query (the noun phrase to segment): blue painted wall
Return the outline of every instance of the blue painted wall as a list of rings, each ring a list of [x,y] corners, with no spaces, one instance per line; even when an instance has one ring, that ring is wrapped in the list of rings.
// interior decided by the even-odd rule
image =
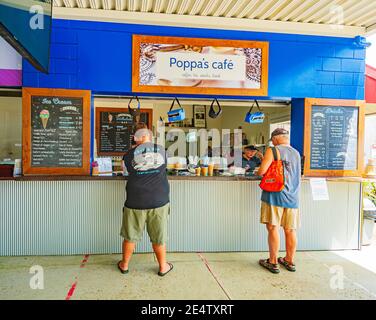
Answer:
[[[304,153],[304,119],[305,103],[305,99],[301,98],[296,99],[292,99],[291,104],[291,125],[290,142],[293,147],[299,151],[302,156]]]
[[[31,65],[24,61],[23,72],[23,86],[40,87],[82,89],[89,89],[98,94],[131,94],[131,69],[132,65],[131,50],[131,44],[132,34],[140,34],[170,36],[197,37],[246,40],[270,41],[269,74],[269,98],[301,98],[308,97],[327,98],[364,99],[365,50],[353,48],[352,39],[342,38],[234,31],[138,25],[96,22],[61,20],[53,20],[50,68],[50,74],[46,75],[36,71]],[[248,99],[251,97],[236,97],[242,99]]]

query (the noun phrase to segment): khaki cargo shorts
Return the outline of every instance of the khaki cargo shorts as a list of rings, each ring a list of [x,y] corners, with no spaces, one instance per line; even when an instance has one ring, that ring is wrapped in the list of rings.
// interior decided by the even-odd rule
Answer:
[[[169,203],[162,207],[151,209],[133,209],[125,207],[123,209],[123,217],[120,235],[126,240],[130,242],[136,242],[140,241],[146,224],[147,230],[150,240],[153,244],[162,245],[166,243],[168,239],[167,232],[167,224],[170,211],[170,206]]]
[[[300,216],[299,209],[295,209],[273,206],[267,203],[262,201],[261,204],[261,215],[260,222],[264,224],[269,224],[277,226],[281,226],[286,229],[297,229],[300,225]]]

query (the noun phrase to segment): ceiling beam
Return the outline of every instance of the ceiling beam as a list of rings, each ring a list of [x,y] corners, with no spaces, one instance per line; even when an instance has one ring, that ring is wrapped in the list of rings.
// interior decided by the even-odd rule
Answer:
[[[277,11],[278,8],[283,7],[284,3],[290,0],[277,0],[263,15],[258,18],[263,19],[269,19],[272,14]]]
[[[115,9],[121,11],[126,9],[126,0],[116,0],[115,7]]]
[[[209,0],[203,11],[201,11],[201,15],[206,16],[210,15],[210,14],[213,10],[218,0]]]
[[[267,32],[317,35],[341,37],[354,37],[358,35],[364,35],[366,31],[366,27],[344,26],[340,28],[334,28],[330,25],[294,22],[288,22],[252,19],[243,19],[219,17],[166,14],[162,14],[146,12],[138,12],[99,10],[72,8],[66,8],[63,7],[54,9],[53,14],[54,18],[93,21],[99,21],[123,23],[153,25],[159,25],[201,28],[231,30],[253,31],[258,32]]]
[[[348,25],[361,25],[363,24],[365,19],[367,18],[372,14],[374,15],[375,21],[376,19],[375,13],[376,11],[376,1],[371,4],[373,5],[366,6],[364,9],[360,10],[359,9],[359,14],[358,14],[354,17],[351,19],[347,17],[345,19],[345,24]]]
[[[326,0],[318,0],[318,1],[307,8],[304,12],[293,19],[294,22],[303,21],[308,17],[315,13],[316,11],[320,9],[322,5],[328,1]]]
[[[221,4],[219,6],[215,12],[214,11],[213,16],[217,17],[220,16],[224,15],[224,14],[230,5],[232,1],[233,0],[222,0]]]
[[[183,0],[181,4],[180,5],[179,9],[177,10],[177,14],[181,15],[189,13],[188,12],[188,10],[191,0]]]
[[[161,13],[163,10],[165,0],[156,0],[154,5],[153,12],[157,13]]]
[[[242,18],[247,16],[251,13],[258,3],[259,0],[250,0],[246,6],[236,15],[236,18]],[[240,7],[238,8],[233,8],[234,12],[234,13],[239,10]],[[239,2],[239,5],[241,5],[242,3]],[[230,15],[233,16],[234,14]]]
[[[251,12],[251,14],[246,17],[252,19],[259,16],[259,15],[263,13],[263,11],[266,11],[268,7],[274,0],[262,0],[262,1],[259,5],[255,10]]]
[[[300,0],[292,0],[277,14],[271,19],[274,20],[278,20],[284,17],[294,8],[302,1]]]
[[[95,9],[102,9],[102,4],[101,0],[90,0],[90,8]]]
[[[244,4],[244,0],[237,0],[234,6],[227,12],[226,17],[233,17],[241,8]]]
[[[292,20],[297,17],[306,10],[306,9],[314,0],[304,0],[303,2],[294,9],[287,15],[280,20],[285,21],[287,21]]]
[[[205,0],[195,0],[194,4],[190,12],[190,15],[197,15],[200,11],[205,2]]]
[[[366,35],[369,36],[376,34],[376,22],[375,24],[370,26],[366,28]]]
[[[167,14],[171,14],[175,13],[176,10],[179,2],[179,0],[169,0],[168,3],[168,5],[166,11]]]

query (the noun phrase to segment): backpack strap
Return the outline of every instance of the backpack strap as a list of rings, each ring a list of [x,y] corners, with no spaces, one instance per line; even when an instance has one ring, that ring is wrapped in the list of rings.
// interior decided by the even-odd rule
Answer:
[[[272,149],[274,160],[275,161],[279,160],[278,157],[277,148],[275,147],[270,148]]]

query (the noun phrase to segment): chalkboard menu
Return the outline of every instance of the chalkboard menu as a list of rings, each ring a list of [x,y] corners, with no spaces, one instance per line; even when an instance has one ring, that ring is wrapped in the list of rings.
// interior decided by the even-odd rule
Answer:
[[[304,157],[305,155],[304,174],[310,176],[360,176],[363,169],[363,148],[362,148],[364,136],[364,102],[351,100],[319,99],[306,99],[305,108]]]
[[[96,130],[97,152],[99,156],[122,156],[131,148],[133,139],[135,120],[126,108],[96,108]],[[152,118],[152,109],[141,109],[140,117],[137,121],[144,122],[151,130]]]
[[[90,150],[90,138],[89,134],[90,118],[90,91],[65,90],[59,89],[39,89],[25,88],[23,92],[23,137],[24,143],[23,150],[24,174],[90,174],[89,154]]]
[[[83,98],[64,98],[52,96],[47,97],[33,96],[31,100],[32,107],[31,112],[31,165],[34,167],[82,167],[83,139],[82,129],[83,119]]]
[[[324,106],[312,106],[311,117],[311,159],[310,164],[312,169],[339,170],[357,170],[358,129],[358,107]]]

